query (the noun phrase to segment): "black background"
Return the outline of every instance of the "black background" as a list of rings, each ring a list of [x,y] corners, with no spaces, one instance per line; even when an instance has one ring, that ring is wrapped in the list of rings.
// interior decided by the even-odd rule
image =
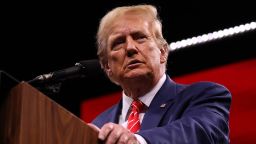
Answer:
[[[41,74],[47,73],[72,66],[78,61],[97,58],[96,51],[95,37],[100,18],[108,11],[117,6],[146,3],[155,5],[158,9],[161,18],[163,23],[163,32],[165,37],[169,43],[199,35],[255,21],[255,9],[253,9],[253,5],[244,1],[238,1],[235,6],[234,2],[227,4],[215,1],[209,1],[201,3],[189,3],[185,1],[174,1],[170,2],[166,1],[127,1],[94,1],[94,4],[87,2],[80,3],[76,2],[25,2],[2,4],[1,25],[1,40],[0,69],[7,72],[19,80],[27,81]],[[190,73],[200,70],[231,63],[250,58],[255,58],[256,40],[255,31],[254,31],[191,47],[187,49],[171,52],[168,61],[168,73],[173,77]],[[62,83],[61,91],[56,95],[48,93],[42,89],[41,90],[64,106],[75,114],[79,115],[79,105],[80,101],[119,89],[120,88],[109,82],[102,74],[102,77],[88,77],[84,79],[78,79],[66,81]]]

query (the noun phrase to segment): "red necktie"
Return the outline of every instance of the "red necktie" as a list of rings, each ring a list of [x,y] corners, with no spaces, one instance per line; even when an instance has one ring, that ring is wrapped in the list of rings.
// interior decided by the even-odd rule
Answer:
[[[138,100],[134,100],[131,105],[132,110],[128,118],[127,128],[132,132],[134,133],[138,131],[140,129],[140,125],[139,114],[142,110],[143,108],[143,104],[142,102]]]

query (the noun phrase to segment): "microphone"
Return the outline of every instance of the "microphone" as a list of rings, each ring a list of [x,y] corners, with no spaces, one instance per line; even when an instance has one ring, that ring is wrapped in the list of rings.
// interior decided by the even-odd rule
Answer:
[[[103,74],[103,70],[101,69],[99,61],[95,59],[90,59],[92,60],[85,60],[75,63],[75,65],[71,67],[68,67],[68,68],[56,71],[45,74],[40,75],[31,80],[28,81],[28,83],[33,84],[35,84],[47,82],[54,82],[63,81],[68,79],[79,78],[89,77],[94,76],[98,76],[102,74]]]

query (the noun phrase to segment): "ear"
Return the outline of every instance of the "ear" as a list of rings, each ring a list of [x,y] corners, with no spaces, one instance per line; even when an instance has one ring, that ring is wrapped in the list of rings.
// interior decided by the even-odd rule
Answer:
[[[168,49],[168,45],[166,44],[164,44],[162,48],[160,50],[161,54],[160,57],[160,61],[161,63],[165,63],[167,61],[168,55],[168,51],[169,53]]]
[[[112,75],[112,70],[110,68],[109,63],[108,63],[104,65],[104,69],[107,75],[110,76]]]

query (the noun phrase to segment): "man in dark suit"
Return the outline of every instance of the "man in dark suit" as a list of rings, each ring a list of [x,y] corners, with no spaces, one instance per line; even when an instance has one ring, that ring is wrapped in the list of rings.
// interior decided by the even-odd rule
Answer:
[[[109,12],[102,18],[97,35],[98,49],[98,54],[101,65],[112,82],[121,86],[123,90],[122,97],[119,103],[110,108],[101,114],[89,125],[100,132],[98,138],[108,144],[112,143],[169,144],[182,144],[186,143],[190,144],[223,143],[229,143],[229,112],[231,100],[231,94],[226,88],[218,84],[210,82],[200,82],[189,85],[183,85],[173,82],[166,73],[166,66],[168,55],[168,44],[162,34],[162,26],[157,14],[156,8],[151,5],[139,5],[135,6],[119,7]]]

